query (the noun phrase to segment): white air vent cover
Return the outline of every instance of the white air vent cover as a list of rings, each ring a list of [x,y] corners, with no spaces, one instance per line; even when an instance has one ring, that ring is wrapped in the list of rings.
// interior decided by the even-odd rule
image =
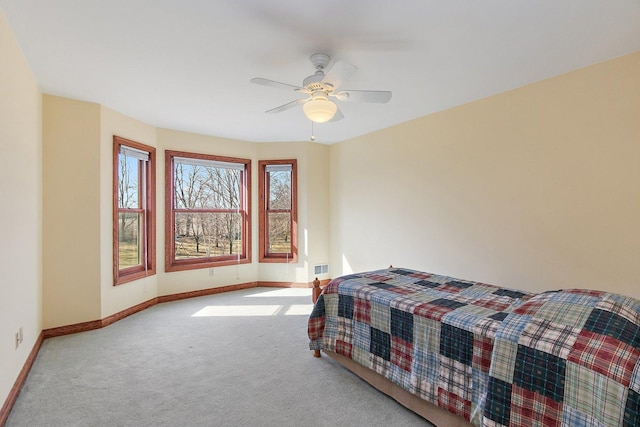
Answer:
[[[328,264],[317,264],[319,265],[314,265],[314,273],[315,275],[328,274]]]

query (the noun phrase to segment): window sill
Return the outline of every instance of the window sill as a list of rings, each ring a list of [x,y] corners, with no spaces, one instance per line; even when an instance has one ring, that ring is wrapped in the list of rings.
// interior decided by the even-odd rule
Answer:
[[[264,256],[259,258],[259,263],[296,263],[298,262],[298,258],[296,254],[295,253],[292,257],[286,258],[288,257],[276,256]]]
[[[211,261],[207,260],[194,262],[194,261],[189,262],[179,261],[165,264],[165,271],[170,272],[192,270],[218,267],[247,264],[251,263],[251,259],[247,258],[241,258],[240,260],[236,259],[215,261]]]
[[[155,268],[153,269],[145,270],[126,273],[118,275],[117,279],[115,280],[113,285],[116,286],[127,283],[147,277],[154,276],[156,273]]]

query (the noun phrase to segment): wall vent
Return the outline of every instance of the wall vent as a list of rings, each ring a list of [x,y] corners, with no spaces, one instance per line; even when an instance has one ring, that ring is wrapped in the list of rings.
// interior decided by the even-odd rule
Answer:
[[[328,264],[317,264],[319,265],[314,265],[314,273],[315,275],[328,274],[329,269],[328,268]]]

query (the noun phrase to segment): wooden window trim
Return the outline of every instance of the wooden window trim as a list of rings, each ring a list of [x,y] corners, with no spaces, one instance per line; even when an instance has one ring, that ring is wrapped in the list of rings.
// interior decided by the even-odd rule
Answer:
[[[166,150],[165,155],[165,271],[168,272],[207,268],[251,263],[252,238],[251,233],[251,160],[246,159],[180,151]],[[179,157],[244,164],[245,168],[242,175],[242,186],[243,192],[242,205],[244,209],[239,210],[242,216],[243,248],[241,256],[234,255],[222,257],[212,257],[193,260],[175,260],[175,212],[184,210],[174,208],[174,165],[173,158]],[[195,209],[188,212],[225,212],[229,210],[213,209]]]
[[[155,220],[156,212],[155,206],[156,200],[156,152],[155,148],[147,145],[114,135],[113,140],[113,258],[113,286],[119,285],[156,274],[156,224]],[[145,191],[146,195],[145,208],[126,209],[128,211],[142,213],[144,236],[144,242],[146,253],[146,264],[122,269],[119,268],[119,212],[124,209],[118,209],[118,194],[119,152],[122,145],[149,153],[149,159],[146,163],[145,171],[140,170],[140,174],[144,173],[146,177],[145,182]]]
[[[259,263],[296,263],[298,260],[298,230],[297,213],[298,209],[297,196],[297,163],[296,159],[286,159],[282,160],[265,160],[259,161]],[[288,254],[281,253],[277,254],[268,252],[268,201],[269,193],[267,188],[269,184],[265,168],[269,165],[292,165],[292,190],[291,229],[291,245],[292,251]],[[274,210],[270,212],[279,212],[282,210]],[[285,210],[282,212],[289,212]]]

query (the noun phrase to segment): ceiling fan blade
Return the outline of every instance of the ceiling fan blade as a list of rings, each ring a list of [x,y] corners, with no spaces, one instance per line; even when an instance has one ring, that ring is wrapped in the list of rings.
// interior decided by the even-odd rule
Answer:
[[[343,90],[338,92],[335,92],[331,95],[342,101],[358,102],[375,103],[386,103],[390,100],[392,96],[392,92],[388,91],[377,91],[355,90]]]
[[[266,113],[278,113],[292,108],[296,106],[304,103],[310,100],[310,98],[301,98],[275,108],[266,111]]]
[[[251,78],[251,83],[267,86],[285,89],[290,90],[300,90],[305,88],[301,88],[303,87],[288,84],[262,78]]]
[[[341,86],[342,83],[350,78],[359,68],[347,62],[341,61],[337,61],[327,72],[322,82],[331,84],[335,90],[336,89]]]
[[[340,109],[338,108],[334,116],[329,122],[335,122],[343,119],[344,117],[344,116]]]

